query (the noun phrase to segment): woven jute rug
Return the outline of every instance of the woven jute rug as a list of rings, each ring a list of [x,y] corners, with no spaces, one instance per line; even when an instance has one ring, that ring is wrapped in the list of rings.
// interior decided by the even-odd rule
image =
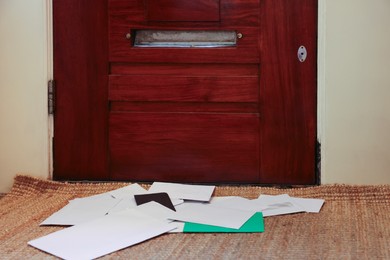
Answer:
[[[325,185],[314,187],[283,189],[247,186],[225,186],[216,188],[214,196],[236,195],[255,199],[261,194],[287,194],[298,197],[323,198],[326,202],[319,214],[303,213],[265,218],[265,232],[253,234],[166,234],[106,256],[102,259],[390,259],[390,185],[370,186]],[[66,204],[68,200],[104,192],[125,186],[130,183],[64,183],[42,180],[18,174],[10,193],[0,199],[0,259],[56,259],[52,256],[27,245],[28,241],[61,229],[64,227],[40,227],[39,223]]]

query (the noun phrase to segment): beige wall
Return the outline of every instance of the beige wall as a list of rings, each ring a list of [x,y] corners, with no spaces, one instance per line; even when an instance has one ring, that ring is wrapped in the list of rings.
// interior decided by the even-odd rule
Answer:
[[[325,103],[324,115],[322,127],[324,134],[322,142],[323,163],[322,176],[323,183],[363,183],[367,184],[390,183],[390,0],[327,0],[325,8],[325,58],[319,61],[324,70],[323,84]]]
[[[45,83],[48,77],[47,34],[46,27],[45,0],[0,0],[0,134],[0,192],[4,192],[9,190],[17,173],[24,172],[38,177],[47,178],[49,170],[48,143],[48,121],[46,103],[46,90]]]
[[[320,12],[319,23],[319,137],[322,143],[322,183],[346,183],[367,184],[390,183],[390,60],[390,2],[386,0],[319,0]],[[14,175],[21,172],[48,179],[50,166],[49,155],[49,121],[46,110],[46,83],[51,73],[50,48],[48,37],[48,14],[50,0],[0,0],[0,160],[0,192],[7,192],[12,184]]]

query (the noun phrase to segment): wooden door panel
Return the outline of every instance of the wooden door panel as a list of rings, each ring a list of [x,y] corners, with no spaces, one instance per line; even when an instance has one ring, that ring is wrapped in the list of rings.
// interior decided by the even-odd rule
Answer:
[[[258,182],[259,152],[258,141],[259,123],[257,114],[251,114],[167,113],[110,113],[110,152],[112,179],[117,180],[172,181],[201,182]]]
[[[157,16],[164,17],[164,26],[168,24],[171,26],[184,28],[187,27],[214,27],[218,26],[225,27],[233,26],[242,27],[258,27],[259,19],[259,0],[219,0],[219,20],[214,20],[217,15],[215,12],[216,6],[214,3],[213,12],[200,14],[200,17],[205,16],[209,18],[200,18],[190,15],[194,19],[189,19],[185,17],[180,17],[186,20],[177,21],[178,10],[171,13],[167,12],[160,7],[160,14],[154,14]],[[137,28],[145,26],[161,27],[161,23],[155,21],[154,17],[148,17],[148,5],[144,3],[147,0],[108,0],[109,10],[110,28],[122,27],[125,30],[129,24],[135,25]],[[201,4],[197,7],[193,8],[193,4],[198,2],[202,3],[206,0],[189,1],[181,0],[162,0],[162,2],[171,2],[169,9],[173,10],[173,1],[183,13],[191,13],[196,8],[198,13],[205,8],[205,4]],[[197,19],[196,24],[189,25],[190,20]],[[157,12],[158,6],[156,6],[152,12]],[[155,0],[148,0],[152,4]],[[205,22],[205,19],[210,20]],[[213,0],[207,0],[212,2]]]
[[[261,156],[261,183],[315,184],[315,154],[316,132],[316,85],[317,57],[316,42],[317,20],[317,0],[309,0],[290,1],[282,0],[267,0],[261,2],[261,21],[262,34],[260,43],[261,55],[260,99],[261,123],[261,145],[263,152]],[[297,55],[298,48],[302,45],[306,46],[308,53],[307,59],[303,62],[299,61]]]
[[[209,77],[199,76],[195,77],[185,76],[167,76],[145,75],[111,75],[109,79],[109,99],[113,101],[157,101],[194,102],[258,102],[258,76],[224,77]]]
[[[154,112],[158,111],[171,112],[175,112],[180,111],[180,112],[203,113],[207,112],[212,113],[258,113],[259,107],[259,103],[249,103],[215,102],[139,102],[117,101],[111,101],[110,104],[110,111],[115,112]]]
[[[109,178],[107,148],[108,150],[108,104],[107,99],[108,93],[107,89],[108,79],[108,29],[107,4],[106,0],[87,0],[83,1],[65,0],[57,0],[53,2],[54,52],[54,76],[56,83],[56,109],[54,119],[54,179],[66,179],[78,180],[83,179],[100,180]]]
[[[166,0],[146,0],[146,9],[147,17],[148,21],[204,21],[208,22],[220,20],[220,15],[219,0],[206,0],[188,1]]]
[[[64,180],[151,180],[197,182],[229,182],[275,184],[315,184],[316,104],[316,60],[317,0],[200,0],[201,3],[219,3],[219,14],[215,14],[216,6],[200,16],[189,15],[178,21],[179,9],[191,14],[198,11],[187,7],[193,4],[182,0],[157,0],[168,5],[170,12],[158,14],[156,2],[143,0],[55,0],[53,5],[54,55],[54,74],[57,85],[57,105],[54,120],[54,178]],[[236,46],[211,48],[146,48],[133,46],[133,35],[126,35],[140,29],[175,30],[231,30],[242,34]],[[300,62],[297,56],[298,47],[303,44],[309,52],[306,61]],[[176,10],[173,4],[181,2],[181,7]],[[199,4],[199,11],[206,6]]]
[[[200,63],[196,64],[180,63],[182,64],[160,63],[111,63],[111,75],[168,75],[172,76],[185,75],[192,77],[199,76],[203,76],[208,77],[212,76],[219,77],[228,77],[226,76],[236,77],[259,76],[259,64],[232,64],[228,63],[216,64],[204,64]]]

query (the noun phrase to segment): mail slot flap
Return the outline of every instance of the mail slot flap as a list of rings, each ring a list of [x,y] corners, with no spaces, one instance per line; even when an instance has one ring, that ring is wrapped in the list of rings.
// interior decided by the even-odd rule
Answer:
[[[164,46],[143,47],[135,45],[133,40],[137,34],[130,33],[138,30],[130,28],[127,29],[115,28],[111,31],[110,38],[109,61],[116,62],[167,63],[258,63],[259,59],[258,28],[237,27],[235,28],[225,28],[219,31],[235,32],[237,36],[237,41],[231,46],[222,46],[212,47],[196,46],[192,47],[182,46],[177,47],[175,46],[168,47]],[[126,39],[124,36],[128,31],[130,39]],[[191,29],[190,31],[196,32],[197,30]],[[163,30],[171,30],[171,28],[167,28]],[[149,30],[149,28],[140,28],[142,29]],[[218,31],[214,29],[208,31]],[[205,31],[203,28],[201,31]]]
[[[147,20],[150,21],[195,21],[214,22],[220,20],[220,0],[198,0],[194,1],[182,0],[146,0]]]

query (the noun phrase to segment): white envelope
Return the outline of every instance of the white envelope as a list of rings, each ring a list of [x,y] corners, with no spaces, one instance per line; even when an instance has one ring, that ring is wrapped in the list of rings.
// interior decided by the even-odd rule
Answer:
[[[113,212],[118,212],[132,208],[137,207],[136,201],[135,201],[134,197],[125,197],[127,198],[117,199],[118,203],[108,211],[108,214],[115,213]]]
[[[43,221],[40,225],[75,225],[101,217],[105,215],[120,201],[112,197],[108,194],[101,194],[101,195],[71,200],[68,204],[58,211],[53,214]]]
[[[171,199],[177,198],[186,200],[205,201],[209,201],[216,186],[198,185],[181,184],[171,183],[155,182],[150,186],[149,192],[153,193],[164,192],[168,193]]]
[[[139,184],[135,183],[130,185],[114,190],[107,192],[113,197],[119,199],[134,197],[134,195],[143,194],[149,193],[148,192],[148,191],[140,186]]]
[[[306,212],[313,213],[319,213],[325,201],[324,199],[303,198],[301,198],[291,197],[291,201],[295,204],[298,205],[303,208]]]
[[[138,184],[135,183],[118,189],[103,193],[87,197],[74,199],[61,209],[50,216],[39,225],[76,225],[105,215],[111,212],[119,211],[136,206],[134,198],[134,194],[144,194],[148,192],[147,190],[143,188]]]
[[[263,211],[263,217],[302,212],[306,212],[317,213],[319,212],[325,200],[320,199],[316,199],[302,198],[291,197],[287,194],[282,194],[280,195],[260,195],[258,199],[254,200],[253,201],[262,207],[265,207]]]
[[[283,194],[279,195],[260,195],[258,199],[253,200],[256,204],[263,208],[262,212],[264,217],[280,215],[296,213],[305,211],[303,208],[298,205],[294,204],[291,200],[288,194]]]
[[[171,233],[182,233],[184,228],[184,223],[182,222],[174,221],[168,218],[174,211],[156,202],[152,201],[138,206],[137,209],[145,214],[149,215],[151,217],[158,219],[162,221],[166,221],[168,223],[174,222],[174,224],[178,227],[168,232]]]
[[[185,222],[190,222],[209,225],[231,228],[238,229],[257,212],[253,211],[246,211],[213,206],[209,204],[192,203],[190,205],[177,208],[177,212],[169,216],[169,218],[175,220]]]
[[[175,223],[167,223],[156,219],[135,209],[131,209],[115,213],[81,224],[67,228],[28,242],[28,244],[41,250],[64,259],[93,259],[130,246],[136,244],[172,230],[176,228]]]
[[[256,212],[260,212],[266,208],[268,206],[264,206],[260,204],[257,204],[255,201],[241,197],[233,196],[231,197],[224,197],[220,199],[213,198],[210,203],[212,205],[216,207],[221,207],[240,210],[252,211]]]
[[[137,206],[136,199],[135,201],[134,195],[152,193],[148,191],[147,191],[137,184],[134,184],[117,190],[111,191],[110,194],[111,195],[117,198],[121,198],[119,202],[114,207],[110,209],[108,213],[116,212],[135,207]],[[184,201],[181,199],[171,199],[171,201],[174,206],[182,204]],[[138,188],[137,186],[133,185],[138,185]]]
[[[168,219],[171,214],[176,212],[154,201],[150,201],[150,202],[137,206],[137,210],[146,214],[149,216],[159,220],[168,222],[169,223],[173,221]]]

